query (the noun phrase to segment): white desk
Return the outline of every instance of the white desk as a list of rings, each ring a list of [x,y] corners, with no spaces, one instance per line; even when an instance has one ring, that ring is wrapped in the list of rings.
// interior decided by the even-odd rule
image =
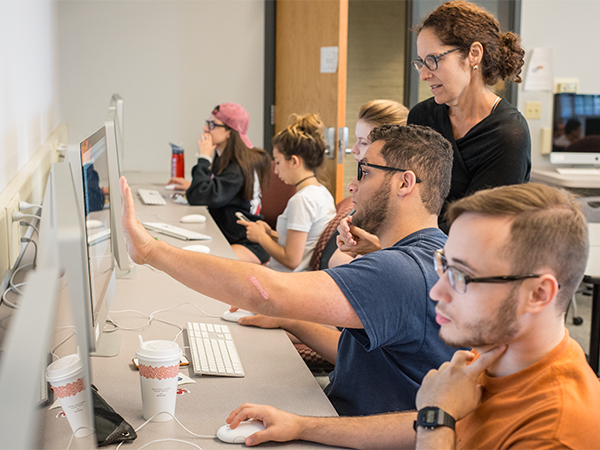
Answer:
[[[187,321],[221,323],[227,323],[230,327],[246,373],[245,378],[209,377],[194,377],[191,368],[182,368],[182,372],[194,379],[196,383],[181,386],[190,392],[177,397],[176,416],[184,425],[197,434],[214,434],[232,410],[244,402],[267,404],[292,412],[305,415],[336,416],[335,410],[283,331],[245,327],[206,316],[189,304],[159,315],[161,319],[185,325]],[[136,429],[143,423],[139,376],[131,361],[138,344],[137,335],[141,334],[145,340],[156,339],[173,339],[179,330],[164,323],[155,322],[139,331],[118,331],[124,337],[120,354],[113,358],[92,358],[92,380],[105,400]],[[117,291],[110,311],[134,309],[147,313],[190,301],[212,314],[221,314],[228,308],[224,304],[193,291],[163,273],[144,266],[137,266],[137,278],[117,280]],[[169,201],[167,206],[142,206],[135,195],[138,218],[142,220],[155,220],[170,223],[213,236],[213,240],[203,243],[210,247],[212,254],[235,258],[235,254],[204,207],[182,206]],[[148,423],[138,434],[138,438],[131,444],[124,444],[124,449],[136,449],[155,439],[172,438],[193,442],[206,450],[235,448],[216,439],[202,439],[191,436],[172,420],[164,423]],[[56,418],[57,410],[44,412],[39,448],[65,449],[70,438],[71,431],[66,418]],[[108,315],[123,327],[141,326],[146,320],[134,313],[113,313]],[[205,224],[178,224],[178,218],[189,213],[203,213],[209,218]],[[74,438],[72,449],[95,448],[95,435],[83,438]],[[272,445],[287,448],[322,447],[307,441]],[[173,442],[155,444],[149,448],[189,449],[189,445]],[[58,350],[60,356],[75,352],[73,340]],[[180,247],[189,243],[154,233],[159,238]],[[134,193],[137,187],[158,189],[168,197],[173,192],[164,190],[162,185],[132,186]],[[185,332],[176,339],[180,346],[188,345]],[[59,317],[65,321],[65,312],[59,311]]]

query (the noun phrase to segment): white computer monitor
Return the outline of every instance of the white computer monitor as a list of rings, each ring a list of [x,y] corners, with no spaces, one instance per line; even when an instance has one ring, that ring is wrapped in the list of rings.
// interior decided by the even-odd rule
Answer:
[[[108,160],[109,192],[109,198],[111,218],[111,224],[113,251],[118,268],[117,273],[117,278],[134,278],[136,273],[134,264],[130,260],[128,253],[121,226],[122,206],[122,198],[120,193],[119,180],[121,175],[119,155],[122,153],[122,134],[120,138],[119,127],[122,131],[122,111],[119,116],[119,109],[118,105],[121,104],[122,110],[122,98],[119,102],[115,100],[116,94],[111,101],[105,121],[106,147]]]
[[[552,150],[550,156],[550,160],[553,164],[595,166],[600,164],[600,95],[591,94],[557,93],[554,97],[553,128],[552,133]]]
[[[61,266],[67,271],[70,280],[72,275],[77,281],[74,285],[69,280],[69,294],[83,298],[85,303],[89,305],[87,313],[90,350],[93,356],[115,356],[119,353],[122,337],[117,333],[105,333],[104,328],[116,286],[115,262],[112,229],[113,220],[111,216],[110,197],[109,165],[106,141],[106,131],[103,127],[80,144],[79,155],[72,153],[69,163],[56,164],[53,166],[52,203],[55,204],[58,197],[57,190],[59,186],[62,191],[71,190],[74,204],[66,206],[61,202],[65,209],[76,208],[78,212],[76,216],[71,210],[71,221],[58,221],[61,212],[56,212],[57,225],[70,226],[72,230],[67,241],[63,242],[59,238],[59,254]],[[59,178],[56,171],[69,173],[68,182],[63,183],[64,173]]]
[[[116,112],[115,128],[116,132],[117,140],[117,146],[119,159],[118,160],[120,170],[123,167],[125,150],[124,141],[124,102],[122,97],[118,94],[113,94],[113,95],[109,104],[109,109],[114,108]]]

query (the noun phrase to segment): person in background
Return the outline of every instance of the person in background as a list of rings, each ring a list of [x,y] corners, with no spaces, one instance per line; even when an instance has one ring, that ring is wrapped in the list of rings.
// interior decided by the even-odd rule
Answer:
[[[412,61],[413,66],[420,74],[420,79],[429,84],[433,97],[414,106],[408,115],[408,123],[428,126],[442,134],[452,145],[454,150],[454,159],[451,189],[446,202],[450,202],[483,189],[498,186],[523,183],[529,180],[531,165],[531,140],[527,122],[515,107],[492,92],[489,87],[505,79],[521,83],[520,75],[525,51],[521,46],[519,37],[512,32],[502,33],[498,22],[491,14],[481,7],[465,1],[451,1],[441,5],[427,16],[420,26],[416,26],[418,59]],[[447,226],[441,221],[440,227],[447,232]]]
[[[176,189],[185,190],[188,202],[192,205],[205,205],[240,260],[261,264],[267,262],[269,254],[258,244],[247,239],[245,227],[237,224],[236,212],[240,212],[251,220],[260,219],[261,197],[261,189],[265,188],[269,181],[271,159],[267,152],[253,146],[247,135],[250,116],[241,105],[233,103],[223,103],[214,108],[204,128],[204,132],[198,140],[199,148],[198,161],[192,170],[192,182],[187,181],[183,178],[171,178],[167,184],[175,184]]]
[[[273,157],[276,163],[275,173],[286,184],[296,186],[296,192],[289,200],[283,213],[278,217],[276,232],[264,221],[251,222],[240,220],[237,223],[246,227],[246,235],[249,240],[257,243],[268,252],[271,257],[267,267],[284,272],[298,272],[307,270],[318,239],[329,222],[335,215],[335,202],[329,191],[317,180],[317,170],[323,163],[326,145],[323,139],[324,125],[317,114],[309,114],[302,116],[291,116],[294,123],[273,137]]]
[[[535,182],[480,191],[451,204],[448,211],[451,227],[446,245],[435,253],[435,266],[440,278],[429,293],[436,303],[436,320],[440,325],[440,337],[449,345],[474,347],[473,351],[458,350],[450,360],[426,375],[416,397],[417,411],[352,418],[324,418],[296,416],[268,406],[245,404],[234,410],[226,420],[234,429],[243,419],[261,420],[267,429],[247,437],[245,445],[254,445],[269,441],[302,440],[349,448],[414,448],[423,449],[587,449],[600,448],[600,416],[596,412],[600,399],[600,382],[588,363],[581,347],[570,337],[564,323],[567,307],[583,276],[588,256],[587,224],[573,194]]]
[[[512,32],[502,33],[497,20],[483,8],[469,2],[458,0],[444,3],[428,15],[415,29],[419,59],[412,61],[412,65],[420,74],[420,79],[429,84],[433,96],[410,109],[407,123],[428,126],[441,134],[453,145],[454,157],[451,189],[439,218],[441,231],[448,232],[444,211],[448,203],[485,188],[522,183],[529,180],[531,167],[531,138],[526,120],[515,107],[492,92],[489,87],[504,79],[519,82],[524,53],[519,37]],[[377,250],[377,241],[350,224],[342,222],[339,229],[338,248],[352,257]]]
[[[386,124],[406,125],[409,110],[403,105],[393,100],[379,99],[370,101],[362,105],[359,110],[357,123],[355,129],[356,142],[351,150],[354,157],[357,163],[362,160],[366,151],[371,143],[368,137],[370,132],[376,127]],[[338,265],[347,263],[354,259],[354,255],[350,250],[347,254],[339,250],[336,242],[339,232],[336,230],[332,235],[323,250],[321,258],[321,269],[334,267]],[[359,229],[355,237],[358,241],[365,236],[363,231]],[[351,221],[351,215],[341,220],[348,228]],[[372,239],[377,240],[376,236],[370,235]]]

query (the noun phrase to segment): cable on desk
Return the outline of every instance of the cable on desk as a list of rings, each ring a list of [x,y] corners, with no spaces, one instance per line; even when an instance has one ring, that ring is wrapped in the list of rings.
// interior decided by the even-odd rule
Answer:
[[[25,268],[30,266],[35,269],[35,258],[34,256],[34,261],[31,263],[25,264],[16,268],[13,272],[10,278],[9,283],[9,287],[11,287],[14,292],[19,295],[23,295],[22,291],[17,288],[24,285],[27,283],[22,283],[14,284],[14,279],[17,273]],[[37,253],[37,245],[36,247],[36,255]]]
[[[63,328],[71,328],[72,330],[71,334],[67,336],[64,340],[57,344],[52,348],[50,352],[52,356],[58,358],[56,359],[60,359],[60,357],[54,353],[55,351],[72,337],[76,334],[76,330],[74,326],[71,326]]]
[[[166,412],[159,412],[154,415],[149,419],[137,428],[135,430],[136,434],[140,430],[147,424],[153,420],[157,415],[162,414],[167,414],[171,416],[182,428],[190,434],[196,437],[210,439],[216,438],[216,435],[202,435],[194,433],[184,426],[175,415],[165,411]],[[152,441],[139,448],[139,450],[155,442],[172,441],[187,443],[196,447],[203,450],[195,444],[190,442],[174,439],[163,439],[159,440]],[[118,450],[125,441],[121,441],[115,450]]]

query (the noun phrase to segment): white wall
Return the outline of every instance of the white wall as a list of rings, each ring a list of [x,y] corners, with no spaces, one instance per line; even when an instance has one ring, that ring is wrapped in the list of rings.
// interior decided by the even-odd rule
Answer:
[[[579,93],[600,94],[600,59],[597,54],[599,21],[600,15],[600,0],[522,0],[522,14],[521,31],[522,43],[529,57],[533,48],[542,47],[552,48],[555,78],[579,78]],[[526,101],[542,101],[542,120],[529,120],[532,139],[532,161],[534,166],[550,166],[549,156],[540,154],[540,136],[542,127],[551,128],[553,95],[550,91],[540,92],[523,91],[521,85],[519,92],[519,110],[524,111]]]
[[[2,0],[0,4],[0,193],[6,187],[58,125],[60,121],[59,112],[58,62],[56,4],[55,0],[17,1]]]
[[[102,125],[112,93],[119,93],[125,100],[125,154],[124,171],[170,172],[170,142],[183,143],[186,150],[186,173],[188,177],[197,151],[197,139],[214,106],[225,101],[240,103],[247,109],[251,117],[249,137],[256,146],[262,146],[264,55],[264,0],[121,1],[59,1],[59,28],[61,117],[69,126],[71,143],[77,143]]]

